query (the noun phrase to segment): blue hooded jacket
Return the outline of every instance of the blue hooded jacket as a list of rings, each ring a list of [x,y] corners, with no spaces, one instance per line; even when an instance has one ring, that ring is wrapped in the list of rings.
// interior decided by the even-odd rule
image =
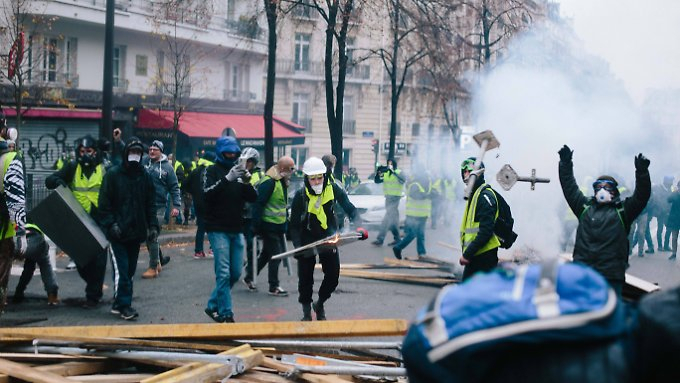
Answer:
[[[215,161],[223,164],[229,166],[233,166],[233,163],[228,163],[222,154],[226,152],[229,153],[235,153],[240,154],[241,150],[235,138],[230,136],[225,136],[217,139],[216,144],[216,152]]]

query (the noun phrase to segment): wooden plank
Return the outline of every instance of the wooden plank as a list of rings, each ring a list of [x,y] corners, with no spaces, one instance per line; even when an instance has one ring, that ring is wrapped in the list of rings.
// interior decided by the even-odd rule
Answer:
[[[8,360],[17,361],[31,361],[42,362],[57,361],[61,362],[68,361],[79,361],[85,359],[97,360],[104,359],[103,357],[91,356],[52,354],[44,354],[22,353],[0,353],[0,357]]]
[[[236,378],[244,382],[255,383],[289,383],[292,381],[277,374],[253,370],[249,370],[244,374]]]
[[[447,270],[448,270],[448,267],[443,267],[439,265],[429,263],[414,261],[406,259],[401,260],[394,258],[385,257],[384,261],[387,265],[403,267],[403,268],[422,269]]]
[[[418,276],[394,273],[377,272],[373,272],[358,270],[341,270],[340,275],[342,276],[369,279],[404,283],[425,285],[438,287],[442,287],[449,284],[458,282],[456,279],[443,277],[436,277]]]
[[[95,375],[75,376],[69,377],[70,381],[86,382],[107,383],[136,383],[142,381],[147,378],[153,376],[152,374],[105,374],[101,375]]]
[[[35,368],[24,365],[20,363],[13,362],[6,359],[0,359],[0,372],[15,378],[18,378],[29,382],[40,383],[72,383],[72,381],[59,375],[49,372],[40,371]]]
[[[143,339],[91,337],[81,336],[59,336],[51,335],[40,339],[48,341],[57,341],[76,346],[84,345],[93,348],[100,346],[115,346],[159,348],[192,350],[221,352],[226,348],[222,345],[200,343],[194,343],[173,341],[151,340]],[[37,337],[18,334],[11,332],[3,332],[0,327],[0,337],[14,340],[15,341],[33,341]]]
[[[219,363],[190,363],[186,365],[157,375],[149,378],[142,381],[142,383],[154,383],[163,382],[167,383],[198,382],[206,382],[210,381],[221,380],[233,374],[233,366]],[[246,370],[261,363],[264,357],[261,351],[254,350],[248,345],[243,345],[221,353],[219,355],[234,355],[239,357],[243,360]]]
[[[114,360],[101,360],[103,361],[81,362],[70,362],[36,367],[37,370],[54,373],[61,376],[71,376],[95,374],[118,369],[126,365],[125,363]]]
[[[120,325],[114,326],[76,326],[54,327],[32,327],[8,329],[4,331],[33,338],[47,338],[55,336],[79,336],[104,338],[109,337],[120,338],[124,337],[154,339],[163,338],[168,339],[217,340],[250,338],[254,339],[263,338],[273,339],[278,338],[284,338],[345,337],[388,336],[403,336],[408,328],[408,321],[400,319],[369,319],[365,320],[339,320],[304,322],[258,322],[195,324]],[[2,336],[0,341],[10,341],[14,339]]]

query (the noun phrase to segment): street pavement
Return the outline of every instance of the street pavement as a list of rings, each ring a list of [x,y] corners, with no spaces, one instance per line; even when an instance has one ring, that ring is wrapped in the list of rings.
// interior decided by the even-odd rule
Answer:
[[[78,301],[83,299],[85,285],[75,270],[64,270],[69,258],[63,256],[57,258],[57,278],[60,288],[59,294],[63,304],[49,308],[40,278],[37,271],[26,292],[26,300],[20,304],[9,303],[0,320],[0,326],[16,325],[49,326],[186,323],[212,323],[203,311],[214,284],[213,259],[193,259],[193,238],[195,227],[190,226],[162,234],[163,252],[172,259],[157,279],[140,279],[148,264],[148,254],[143,244],[134,281],[133,307],[141,314],[135,322],[127,322],[109,313],[113,292],[109,261],[103,300],[99,307],[92,309],[81,308]],[[326,305],[328,319],[414,318],[418,310],[429,302],[439,290],[435,287],[345,277],[341,276],[338,288]],[[301,319],[301,310],[298,302],[296,261],[291,258],[291,275],[282,267],[279,273],[282,287],[291,293],[288,297],[268,296],[266,269],[257,277],[258,292],[249,292],[241,281],[234,286],[232,293],[236,322],[294,321]],[[643,257],[631,256],[629,273],[668,288],[680,284],[680,263],[667,260],[668,252],[657,253]],[[385,257],[393,257],[391,247],[370,245],[377,232],[369,229],[369,240],[343,246],[340,250],[341,263],[382,264]],[[426,231],[428,255],[457,265],[460,251],[440,245],[446,243],[458,247],[457,236],[453,224]],[[431,270],[389,270],[389,272],[439,276],[452,274]],[[17,283],[21,264],[17,263],[9,282],[10,298]],[[415,242],[403,251],[405,257],[416,257]],[[317,270],[315,277],[315,297],[322,278],[321,270]],[[501,252],[501,256],[508,256],[522,248]],[[460,275],[463,269],[456,265],[452,273]],[[207,240],[204,249],[210,249]],[[393,239],[389,234],[386,243]]]

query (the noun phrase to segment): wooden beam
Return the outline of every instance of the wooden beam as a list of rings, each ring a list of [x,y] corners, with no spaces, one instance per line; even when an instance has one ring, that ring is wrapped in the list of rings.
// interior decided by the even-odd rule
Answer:
[[[413,260],[404,259],[400,260],[395,258],[384,257],[384,261],[387,265],[396,266],[404,268],[419,269],[449,270],[449,268],[441,265],[438,265],[427,262],[411,261]]]
[[[107,338],[105,337],[123,338],[170,339],[217,340],[250,338],[251,339],[266,338],[270,339],[284,338],[345,337],[388,336],[403,336],[408,328],[408,321],[400,319],[370,319],[368,320],[342,320],[303,322],[257,322],[197,324],[120,325],[116,326],[77,326],[55,327],[31,327],[7,329],[6,332],[33,338],[48,338],[56,336],[71,337],[77,336]],[[2,336],[0,341],[10,341],[17,338],[9,338]]]
[[[136,383],[142,381],[147,378],[153,376],[152,374],[105,374],[103,375],[95,375],[73,376],[69,378],[71,382],[75,381],[82,382],[109,383]]]
[[[29,382],[40,383],[72,383],[73,381],[56,374],[49,372],[40,371],[35,368],[27,366],[23,364],[10,361],[6,359],[0,359],[0,372],[1,372],[15,378],[21,379]]]
[[[327,375],[308,373],[302,373],[297,376],[304,381],[312,383],[346,383],[351,381],[343,379],[336,375]],[[295,367],[274,360],[270,358],[264,358],[264,361],[262,362],[262,366],[270,368],[282,373],[287,373],[293,371]]]
[[[71,376],[95,374],[118,369],[126,365],[125,363],[114,360],[101,360],[103,361],[81,362],[70,362],[36,367],[37,370],[54,373],[61,376]]]
[[[438,277],[418,276],[394,273],[376,272],[372,272],[360,270],[340,270],[340,275],[342,276],[360,278],[386,281],[433,286],[438,287],[442,287],[449,284],[458,282],[456,279],[444,277]]]
[[[96,360],[106,359],[102,357],[92,356],[73,355],[53,354],[44,354],[22,353],[0,353],[0,358],[15,361],[33,361],[40,362],[57,361],[61,362],[68,361],[81,361],[85,359]]]
[[[234,374],[233,366],[227,364],[215,363],[190,363],[186,365],[157,375],[149,378],[142,381],[142,383],[161,383],[204,382],[221,380]],[[237,356],[243,360],[246,370],[260,364],[264,358],[262,352],[258,350],[254,350],[248,345],[242,345],[221,353],[219,355],[232,355]]]

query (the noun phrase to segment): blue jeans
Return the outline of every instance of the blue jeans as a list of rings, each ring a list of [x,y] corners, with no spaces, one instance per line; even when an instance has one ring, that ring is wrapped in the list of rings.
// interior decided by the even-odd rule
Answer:
[[[244,243],[243,233],[208,232],[207,235],[214,254],[214,268],[216,279],[216,285],[208,301],[207,308],[212,311],[216,311],[220,315],[226,317],[233,317],[231,293],[231,288],[240,278],[243,265]]]
[[[419,256],[426,255],[425,242],[425,228],[428,217],[417,217],[407,216],[405,222],[405,237],[393,247],[398,250],[402,250],[410,244],[415,239],[417,239],[417,252]]]

